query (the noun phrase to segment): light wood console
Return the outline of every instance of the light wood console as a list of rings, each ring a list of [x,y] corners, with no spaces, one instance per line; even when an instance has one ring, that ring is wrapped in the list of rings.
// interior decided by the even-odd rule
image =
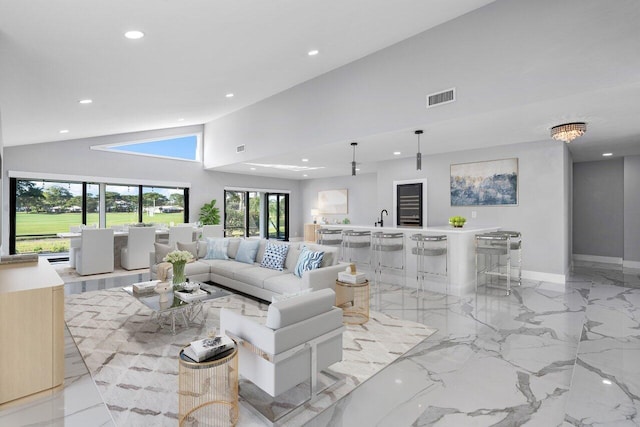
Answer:
[[[54,388],[63,384],[64,376],[64,282],[45,258],[35,263],[0,264],[0,408],[9,402]]]

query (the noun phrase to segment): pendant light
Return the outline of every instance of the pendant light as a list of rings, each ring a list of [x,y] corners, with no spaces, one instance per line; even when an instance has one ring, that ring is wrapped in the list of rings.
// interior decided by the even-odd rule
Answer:
[[[352,174],[351,172],[352,176],[356,176],[356,170],[355,151],[356,147],[358,143],[356,142],[351,142],[351,144],[350,144],[353,148],[353,158],[351,164]]]
[[[421,170],[422,162],[420,148],[420,136],[423,132],[423,130],[417,130],[414,132],[418,137],[418,151],[416,157],[416,168],[417,170]]]

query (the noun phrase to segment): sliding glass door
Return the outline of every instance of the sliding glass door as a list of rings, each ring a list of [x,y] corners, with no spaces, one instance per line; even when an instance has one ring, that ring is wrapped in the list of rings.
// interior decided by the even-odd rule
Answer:
[[[268,233],[268,238],[289,241],[289,223],[288,219],[289,195],[285,193],[266,193],[266,198],[268,202],[268,209],[266,209],[266,221]]]
[[[289,236],[288,215],[288,194],[280,193],[264,193],[256,191],[225,190],[224,225],[226,237],[242,237],[263,236],[271,239],[288,240]]]

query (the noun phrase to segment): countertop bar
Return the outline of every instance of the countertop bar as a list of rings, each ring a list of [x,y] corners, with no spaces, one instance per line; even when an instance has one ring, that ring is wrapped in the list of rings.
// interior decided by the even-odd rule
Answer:
[[[404,284],[409,287],[416,287],[416,258],[411,251],[414,244],[410,239],[411,235],[419,233],[424,234],[447,234],[448,255],[447,260],[447,270],[449,278],[449,284],[436,280],[427,281],[426,285],[428,289],[437,292],[460,296],[473,292],[475,288],[476,275],[475,268],[475,235],[482,233],[500,230],[499,226],[476,226],[466,225],[460,229],[449,225],[431,226],[421,228],[411,227],[381,227],[345,224],[328,224],[320,226],[332,229],[350,230],[363,230],[389,232],[402,232],[405,236],[405,249],[406,269],[405,274],[406,280]],[[369,272],[372,278],[373,273]]]

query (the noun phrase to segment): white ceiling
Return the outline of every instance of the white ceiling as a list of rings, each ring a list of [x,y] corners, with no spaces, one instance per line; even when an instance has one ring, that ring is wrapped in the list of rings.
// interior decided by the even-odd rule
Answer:
[[[324,0],[255,0],[225,1],[199,0],[119,0],[115,1],[83,0],[0,0],[0,107],[4,145],[11,146],[206,123],[493,2],[489,0]],[[422,153],[427,154],[519,142],[537,141],[547,138],[549,127],[559,123],[550,121],[549,117],[586,120],[590,125],[587,134],[571,145],[575,161],[599,159],[604,148],[618,156],[640,154],[639,81],[640,54],[609,65],[611,55],[597,55],[619,49],[614,25],[611,37],[567,50],[566,55],[589,55],[593,67],[606,73],[608,82],[619,72],[622,81],[607,88],[585,88],[574,93],[527,105],[516,105],[517,100],[498,109],[429,124],[422,139]],[[258,160],[254,163],[323,167],[309,173],[307,178],[348,175],[351,149],[347,141]],[[402,151],[402,157],[415,156],[416,139],[412,128],[360,138],[357,154],[362,173],[374,172],[378,161],[394,158],[393,151]],[[256,166],[254,173],[247,164],[226,165],[216,170],[303,179],[301,173]],[[634,1],[620,0],[605,7],[624,8],[621,26],[638,20],[638,7]],[[147,37],[133,41],[125,39],[122,34],[129,29],[143,30]],[[602,10],[591,2],[594,24],[601,18]],[[496,122],[499,128],[511,138],[496,138]],[[93,98],[91,105],[79,105],[79,99]],[[306,53],[317,48],[321,54],[310,58]],[[640,45],[640,40],[626,40],[623,45]],[[572,76],[579,80],[581,69],[572,69]],[[553,46],[540,45],[539,49],[553,50]],[[541,64],[529,65],[532,73]],[[303,157],[313,159],[307,163],[300,162]]]

